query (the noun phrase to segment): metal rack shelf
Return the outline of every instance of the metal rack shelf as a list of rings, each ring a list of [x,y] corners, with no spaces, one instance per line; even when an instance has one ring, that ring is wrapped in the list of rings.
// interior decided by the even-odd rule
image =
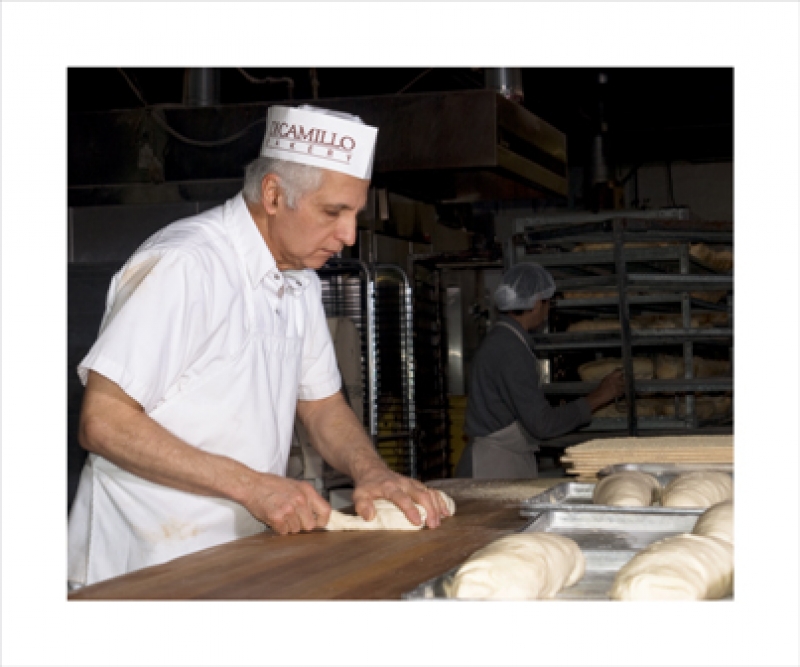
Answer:
[[[701,274],[688,274],[684,275],[668,273],[662,274],[636,274],[625,274],[626,290],[654,289],[667,290],[688,290],[731,289],[733,285],[733,277],[728,275]],[[599,276],[585,276],[569,278],[556,279],[556,287],[559,291],[572,289],[593,288],[618,288],[619,276],[615,274],[607,274]]]
[[[648,380],[636,380],[635,385],[637,394],[644,393],[705,392],[709,393],[729,391],[733,390],[733,379],[726,377],[712,377],[707,378],[656,379]],[[544,385],[544,393],[549,396],[561,396],[584,395],[597,388],[600,382],[590,382],[575,381],[571,382],[557,382]]]
[[[563,312],[568,310],[577,315],[585,312],[594,316],[599,312],[618,312],[619,296],[608,296],[605,297],[551,299],[551,307]],[[647,310],[656,311],[674,304],[682,304],[684,297],[680,294],[653,294],[651,295],[642,295],[628,296],[628,302],[629,306],[641,307],[641,310]],[[729,312],[728,305],[709,301],[694,297],[690,297],[690,306],[693,312],[700,313]]]
[[[690,242],[732,244],[732,230],[723,223],[698,223],[689,221],[616,218],[612,215],[605,219],[571,223],[518,232],[507,241],[505,249],[506,268],[527,260],[554,270],[557,291],[611,289],[616,292],[614,296],[555,299],[552,305],[559,311],[575,315],[618,311],[610,331],[552,332],[533,336],[535,350],[548,356],[558,352],[588,350],[620,350],[626,377],[627,418],[596,418],[585,431],[626,431],[636,436],[638,429],[650,431],[670,423],[686,432],[700,427],[694,408],[694,394],[698,392],[727,392],[733,389],[732,378],[693,378],[693,347],[695,343],[732,345],[733,334],[730,297],[724,306],[692,296],[691,291],[733,291],[733,275],[718,272],[690,254]],[[636,380],[633,375],[633,349],[645,347],[682,345],[686,377],[676,380]],[[637,418],[635,397],[647,393],[685,393],[685,417]],[[631,328],[630,306],[668,310],[671,304],[679,305],[681,328]],[[586,394],[598,383],[558,382],[544,385],[545,394],[553,397]],[[729,312],[727,327],[691,328],[693,312]],[[571,251],[578,243],[610,243],[613,249]],[[667,242],[674,244],[657,247],[625,247],[629,243],[652,243]],[[541,252],[527,255],[532,246],[538,246]]]
[[[615,261],[614,251],[592,251],[544,254],[537,256],[537,262],[546,268],[591,265],[613,265]],[[664,247],[623,249],[623,257],[626,262],[643,262],[679,260],[681,253],[680,245]],[[702,263],[690,256],[690,261],[694,264],[705,267]]]
[[[625,345],[619,331],[593,331],[589,332],[559,332],[532,336],[537,352],[547,352],[567,350],[610,348],[621,348]],[[661,329],[639,330],[631,334],[630,345],[638,347],[645,346],[679,344],[697,342],[715,342],[728,343],[733,337],[733,328],[716,328],[696,329],[686,328],[684,329]]]
[[[673,290],[732,289],[733,285],[733,276],[727,275],[704,275],[648,274],[637,274],[627,274],[627,289],[656,288],[654,289]]]
[[[614,223],[618,220],[624,220],[622,242],[675,242],[730,243],[732,236],[729,222],[702,222],[686,220],[671,217],[655,218],[651,215],[643,215],[639,217],[635,214],[620,216],[610,212],[604,212],[601,219],[597,219],[597,214],[586,215],[587,220],[574,219],[568,222],[547,225],[534,230],[526,229],[517,232],[511,239],[514,245],[536,244],[557,245],[568,243],[609,242],[609,237],[614,231]]]

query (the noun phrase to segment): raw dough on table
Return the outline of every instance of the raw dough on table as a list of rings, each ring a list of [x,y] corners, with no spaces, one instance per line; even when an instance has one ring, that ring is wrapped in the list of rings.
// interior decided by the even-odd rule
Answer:
[[[709,507],[723,501],[733,499],[733,481],[731,476],[727,473],[715,471],[700,471],[681,474],[670,482],[663,491],[661,504],[665,507]]]
[[[585,559],[576,542],[561,535],[549,533],[517,533],[499,539],[477,551],[460,567],[446,592],[448,597],[454,598],[480,600],[516,600],[551,599],[563,588],[574,585],[585,573]]]
[[[593,503],[597,505],[603,505],[637,507],[649,507],[659,499],[661,488],[660,484],[656,478],[649,474],[636,471],[622,471],[605,477],[598,482],[593,493]]]
[[[359,531],[372,530],[411,531],[420,530],[426,525],[427,515],[425,508],[420,505],[415,504],[422,518],[422,524],[418,526],[410,522],[400,508],[390,501],[385,499],[374,500],[376,515],[370,522],[357,515],[347,515],[335,510],[331,512],[329,520],[324,529],[330,531]],[[441,491],[437,491],[443,498],[451,517],[455,512],[455,503],[450,496]]]
[[[693,529],[692,534],[715,538],[729,542],[733,545],[734,539],[734,530],[733,501],[729,500],[717,504],[708,509],[700,516]]]
[[[636,555],[617,573],[609,594],[614,600],[690,600],[719,599],[732,594],[734,561],[732,544],[712,537],[685,534],[664,539],[654,543]]]

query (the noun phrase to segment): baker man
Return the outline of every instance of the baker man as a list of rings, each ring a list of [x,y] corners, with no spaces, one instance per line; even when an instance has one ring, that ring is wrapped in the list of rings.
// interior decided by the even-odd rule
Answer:
[[[555,408],[550,405],[542,390],[539,364],[532,350],[528,333],[540,328],[548,319],[549,301],[556,289],[551,274],[538,264],[524,263],[515,266],[505,273],[501,284],[494,294],[495,305],[501,314],[495,325],[487,335],[473,360],[470,375],[471,380],[465,422],[465,431],[471,439],[459,462],[456,475],[460,477],[489,478],[536,478],[538,474],[535,452],[539,450],[539,443],[570,432],[591,421],[591,413],[625,392],[622,371],[614,371],[603,379],[598,387],[587,396]]]
[[[353,499],[357,513],[368,521],[376,515],[373,500],[383,497],[396,504],[414,525],[422,522],[414,502],[426,509],[428,527],[436,528],[447,511],[439,494],[386,468],[340,391],[341,380],[322,305],[320,282],[314,271],[356,239],[356,214],[365,206],[377,132],[353,116],[309,107],[291,108],[275,106],[268,110],[266,135],[259,158],[247,166],[243,190],[221,206],[171,224],[147,240],[112,279],[99,337],[77,370],[86,387],[79,428],[79,442],[89,453],[69,519],[68,578],[73,589],[271,528],[282,535],[325,526],[332,508],[308,483],[285,478],[295,416],[301,420],[324,460],[354,480]]]

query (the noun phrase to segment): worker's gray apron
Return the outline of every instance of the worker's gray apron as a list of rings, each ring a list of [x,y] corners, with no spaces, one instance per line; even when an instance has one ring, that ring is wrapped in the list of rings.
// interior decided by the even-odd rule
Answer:
[[[539,477],[535,452],[539,450],[539,442],[528,433],[519,422],[515,421],[510,425],[487,436],[473,438],[467,447],[462,458],[468,457],[464,466],[459,465],[460,473],[476,479],[531,479]],[[517,336],[534,359],[538,367],[538,361],[524,337],[512,326],[505,322],[498,322],[495,326],[505,326]],[[471,475],[468,474],[470,461],[472,465]]]

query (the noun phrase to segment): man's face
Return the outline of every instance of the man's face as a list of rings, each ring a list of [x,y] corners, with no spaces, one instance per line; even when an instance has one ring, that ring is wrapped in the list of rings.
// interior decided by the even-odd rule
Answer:
[[[353,245],[356,239],[356,215],[365,205],[370,182],[338,172],[325,170],[320,189],[301,197],[294,210],[288,208],[284,197],[280,196],[276,214],[268,232],[271,239],[270,247],[280,269],[320,268],[331,257],[344,247]]]
[[[550,299],[546,299],[537,302],[532,311],[530,311],[530,317],[528,321],[528,331],[540,333],[548,319],[549,313]]]

